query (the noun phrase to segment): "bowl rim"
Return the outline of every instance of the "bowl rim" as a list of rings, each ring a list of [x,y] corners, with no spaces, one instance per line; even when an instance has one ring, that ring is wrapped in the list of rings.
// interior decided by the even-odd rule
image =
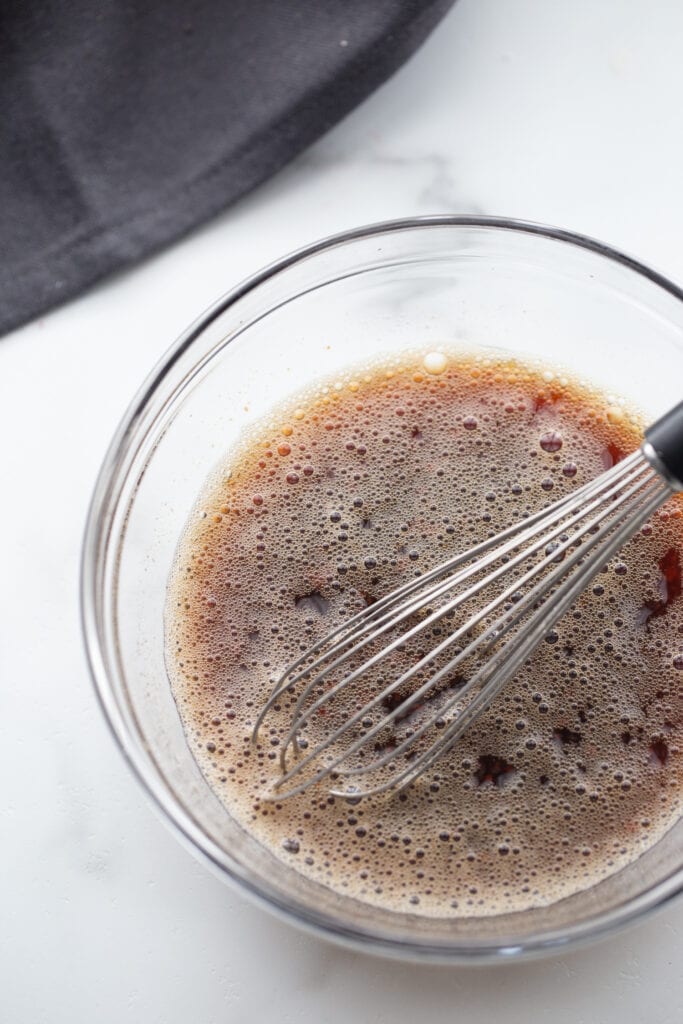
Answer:
[[[237,301],[283,271],[314,256],[355,241],[433,227],[478,228],[536,236],[582,249],[635,272],[683,303],[683,289],[655,269],[609,245],[580,233],[525,220],[495,216],[461,215],[429,215],[382,221],[336,233],[301,247],[263,267],[226,292],[194,320],[154,365],[128,406],[110,442],[97,476],[87,514],[80,563],[80,619],[88,666],[98,702],[113,739],[154,809],[185,846],[225,881],[229,881],[259,905],[308,932],[357,950],[415,962],[454,964],[481,964],[533,958],[597,941],[661,908],[683,891],[683,865],[650,889],[629,901],[570,926],[516,942],[493,939],[470,945],[409,941],[338,921],[328,914],[286,900],[262,878],[255,882],[234,858],[215,843],[201,830],[157,771],[153,760],[143,760],[118,704],[103,648],[98,592],[99,572],[109,537],[108,522],[113,485],[136,439],[136,427],[147,405],[168,374],[206,328]]]

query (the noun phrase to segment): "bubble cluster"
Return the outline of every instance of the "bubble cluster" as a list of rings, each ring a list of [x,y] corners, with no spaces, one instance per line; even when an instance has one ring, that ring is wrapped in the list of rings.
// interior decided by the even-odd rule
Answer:
[[[483,716],[450,753],[405,792],[361,800],[332,798],[320,787],[278,804],[261,798],[278,773],[278,755],[291,718],[293,697],[285,694],[270,716],[255,748],[250,741],[253,722],[280,673],[319,637],[399,584],[570,492],[640,444],[640,422],[606,396],[544,369],[501,359],[455,357],[440,350],[384,366],[362,367],[300,395],[253,431],[206,486],[178,547],[166,608],[167,663],[175,698],[190,747],[207,780],[233,816],[278,857],[315,881],[369,903],[415,913],[445,916],[488,915],[544,905],[588,887],[635,859],[668,829],[680,813],[683,638],[680,551],[683,534],[680,504],[673,500],[609,564]],[[327,726],[323,716],[310,722],[301,746],[315,743]]]

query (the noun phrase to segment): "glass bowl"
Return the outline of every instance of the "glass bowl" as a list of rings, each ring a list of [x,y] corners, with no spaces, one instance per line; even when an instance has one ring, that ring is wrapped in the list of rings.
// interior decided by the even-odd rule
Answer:
[[[606,934],[667,901],[683,887],[683,820],[632,864],[584,892],[541,908],[491,917],[442,919],[379,909],[340,895],[299,875],[246,834],[210,791],[187,746],[164,668],[163,609],[168,575],[177,541],[201,485],[244,427],[311,381],[373,356],[443,342],[469,350],[493,346],[560,365],[628,400],[652,418],[679,401],[683,353],[683,291],[653,271],[595,241],[559,230],[511,220],[443,216],[391,222],[358,229],[311,245],[268,267],[225,295],[185,332],[149,376],[129,408],[108,451],[96,485],[85,533],[82,572],[82,612],[86,646],[99,700],[117,742],[143,787],[188,846],[226,879],[296,923],[363,949],[417,960],[461,962],[492,961],[551,951]]]

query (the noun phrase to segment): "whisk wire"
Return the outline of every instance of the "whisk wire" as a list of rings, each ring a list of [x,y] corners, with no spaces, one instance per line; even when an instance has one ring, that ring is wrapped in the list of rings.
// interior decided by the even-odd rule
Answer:
[[[604,566],[602,556],[579,581],[569,578],[548,615],[540,616],[532,633],[523,645],[517,638],[504,647],[474,675],[430,718],[398,745],[369,765],[342,770],[340,766],[397,717],[406,713],[408,706],[416,703],[443,678],[448,675],[479,646],[492,638],[497,645],[503,634],[496,632],[505,620],[505,615],[474,640],[471,646],[443,667],[397,708],[313,776],[280,797],[294,795],[334,771],[346,777],[362,775],[382,768],[396,760],[479,685],[491,677],[476,697],[467,705],[431,748],[406,767],[403,772],[380,785],[353,793],[361,797],[377,794],[390,788],[400,789],[421,774],[456,742],[478,715],[487,707],[545,634],[574,601],[583,588]],[[603,554],[606,561],[644,523],[661,503],[667,488],[659,488],[640,511],[626,537],[622,534],[606,544]],[[282,786],[344,734],[352,723],[350,718],[334,735],[326,738],[306,759],[296,763],[277,783]],[[586,557],[588,550],[604,538],[595,536],[589,545],[585,545],[572,556],[572,562],[560,567],[542,585],[544,591],[550,590],[557,580]],[[534,606],[543,595],[536,588],[524,600],[527,605]],[[356,722],[366,716],[371,702],[353,716]],[[372,702],[378,704],[389,691],[388,687]],[[558,551],[544,559],[544,566],[557,557]],[[332,795],[345,796],[344,790],[331,789]],[[505,667],[496,675],[496,670],[502,661]],[[585,532],[589,532],[593,526],[593,522],[587,524]],[[433,654],[423,660],[430,661]]]
[[[266,714],[283,693],[334,655],[338,649],[354,645],[370,626],[391,622],[393,626],[418,610],[414,605],[398,607],[402,618],[397,620],[394,610],[398,601],[466,563],[475,563],[462,570],[470,573],[479,571],[498,559],[504,553],[501,549],[504,542],[521,534],[513,548],[520,545],[525,536],[534,532],[533,527],[553,513],[558,514],[564,506],[575,504],[578,491],[564,496],[551,505],[516,522],[497,535],[487,539],[476,546],[449,559],[415,579],[407,582],[389,594],[355,614],[312,645],[288,667],[275,683],[270,697],[259,714],[252,734],[256,736]],[[635,465],[640,473],[649,467],[639,451],[623,459],[614,470],[585,484],[580,491],[586,500],[605,489],[615,469],[619,471],[619,476]],[[461,580],[459,576],[449,578],[444,585],[445,591]],[[325,654],[311,663],[309,659],[325,648],[329,648]],[[434,599],[434,593],[430,591],[427,597],[420,603],[420,607]],[[480,558],[493,548],[495,552],[486,559]],[[330,647],[333,640],[341,636],[342,640]],[[306,662],[310,663],[300,672],[296,671]],[[385,615],[377,621],[382,611]]]
[[[292,717],[294,723],[281,748],[280,761],[283,772],[287,748],[293,743],[296,751],[296,731],[342,688],[349,685],[384,658],[418,634],[435,624],[496,579],[533,554],[573,525],[577,516],[557,526],[556,530],[543,536],[533,545],[510,559],[489,576],[460,594],[390,643],[385,648],[331,688],[309,707],[305,715],[301,717],[301,709],[314,688],[319,685],[337,668],[346,662],[352,653],[356,655],[368,645],[456,586],[508,555],[536,533],[535,528],[527,528],[515,539],[511,539],[495,548],[492,553],[467,566],[441,584],[428,590],[421,598],[407,605],[400,605],[395,614],[389,610],[379,622],[365,624],[364,628],[376,627],[361,640],[355,642],[363,630],[356,630],[347,635],[305,669],[278,687],[271,701],[309,674],[312,678],[299,697]],[[455,642],[478,623],[479,619],[474,619],[465,628],[456,631],[433,651],[432,655],[437,654]],[[601,500],[612,495],[622,486],[646,470],[647,466],[642,465],[604,493]],[[386,696],[410,679],[424,665],[420,662],[381,695]],[[338,652],[342,652],[315,676],[314,670]],[[563,499],[550,508],[557,508],[570,504]],[[583,516],[597,505],[594,501],[583,510]],[[346,725],[352,725],[360,716],[355,716]],[[424,588],[424,578],[415,582]],[[590,484],[587,491],[596,490]],[[501,600],[510,596],[505,592]],[[558,557],[559,548],[553,557]],[[489,605],[486,615],[492,610]]]
[[[267,712],[286,694],[305,683],[295,702],[290,724],[280,746],[281,775],[275,784],[273,800],[294,796],[329,776],[351,778],[388,770],[390,776],[362,790],[353,787],[353,796],[367,796],[409,785],[454,746],[475,718],[483,712],[586,586],[672,492],[642,450],[630,455],[608,472],[466,552],[446,561],[349,618],[303,653],[277,681],[253,728],[254,743]],[[371,673],[382,661],[490,588],[495,594],[483,607],[478,607],[410,667],[366,699],[312,749],[302,755],[301,731],[326,705]],[[408,723],[404,738],[393,737],[391,747],[365,763],[353,764],[382,732],[424,707],[424,702],[444,693],[436,688],[453,673],[475,656],[487,659],[451,695],[447,695],[419,724]],[[390,699],[424,671],[429,677],[393,707]],[[399,633],[346,672],[343,667],[391,632]],[[434,728],[439,735],[421,752],[414,746]],[[438,668],[439,656],[464,639],[468,641]],[[351,740],[342,751],[329,750],[347,735]],[[389,710],[376,721],[371,716],[382,703]],[[340,669],[343,676],[325,689],[324,684]],[[349,797],[350,791],[335,786],[330,793]],[[402,626],[420,613],[424,616],[414,625]],[[408,763],[394,771],[403,756]],[[511,584],[505,585],[506,574],[513,574]],[[289,765],[290,749],[296,760]]]
[[[455,609],[542,548],[598,505],[597,501],[586,506],[581,517],[575,516],[559,525],[479,582],[466,590],[388,645],[328,690],[301,714],[301,709],[311,692],[333,669],[348,660],[348,653],[337,659],[325,670],[316,676],[299,697],[292,716],[293,724],[282,745],[281,760],[283,765],[287,750],[301,727],[343,688],[348,686],[399,647]],[[636,484],[616,501],[571,537],[560,543],[552,552],[449,636],[378,695],[347,720],[342,729],[346,729],[355,724],[380,702],[407,682],[446,648],[454,644],[547,567],[551,563],[562,557],[568,548],[574,545],[618,506],[629,498],[640,484]],[[515,617],[509,614],[505,632],[519,621],[528,605],[540,597],[554,585],[556,577],[565,573],[570,563],[547,580],[542,591],[534,591],[517,604]],[[469,567],[448,583],[448,588],[440,587],[439,593],[452,588],[468,575],[473,575],[514,548],[509,541],[482,564]],[[479,637],[473,640],[467,652],[467,657],[499,628],[503,628],[504,618]],[[422,697],[424,686],[400,704],[402,714]],[[318,750],[319,752],[339,738],[333,733]],[[624,481],[605,492],[608,497],[615,494]],[[442,676],[438,675],[427,681],[426,688],[433,686]],[[366,642],[374,640],[386,630],[371,633]],[[384,723],[389,724],[398,714],[386,716]],[[434,597],[431,591],[426,603],[431,603]],[[366,644],[358,644],[353,653],[357,652]],[[631,474],[624,479],[631,480],[635,474]],[[367,738],[375,734],[374,730],[367,734]],[[397,616],[396,625],[404,616]],[[311,762],[301,761],[302,767]]]

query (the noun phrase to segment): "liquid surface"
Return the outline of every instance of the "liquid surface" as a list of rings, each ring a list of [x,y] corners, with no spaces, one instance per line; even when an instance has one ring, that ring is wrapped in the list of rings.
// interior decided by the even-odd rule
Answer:
[[[447,756],[404,793],[367,798],[354,806],[317,788],[276,805],[261,798],[278,771],[278,749],[292,714],[287,704],[267,718],[256,749],[249,742],[253,723],[279,675],[302,651],[341,621],[407,580],[542,507],[605,470],[641,443],[638,420],[599,392],[516,362],[474,359],[429,353],[392,366],[358,371],[307,394],[250,435],[203,491],[179,545],[166,608],[167,667],[190,748],[210,785],[243,827],[289,865],[324,885],[377,906],[443,916],[496,914],[546,904],[586,888],[635,859],[676,821],[680,813],[683,640],[680,557],[683,526],[677,502],[669,502],[598,577],[479,721]]]

